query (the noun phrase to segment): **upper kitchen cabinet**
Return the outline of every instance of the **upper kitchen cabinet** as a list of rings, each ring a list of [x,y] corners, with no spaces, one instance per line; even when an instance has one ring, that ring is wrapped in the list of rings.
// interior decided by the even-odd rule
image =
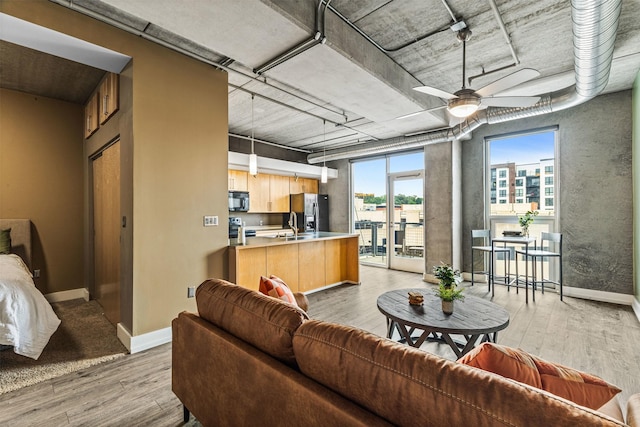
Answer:
[[[290,204],[289,199],[289,177],[265,174],[259,174],[255,176],[248,176],[248,189],[250,197],[250,213],[276,213],[280,212],[285,213],[289,212],[289,208]]]
[[[85,122],[84,124],[85,128],[84,132],[85,138],[89,138],[99,127],[98,112],[98,92],[95,92],[90,98],[86,105],[84,110]]]
[[[248,191],[248,171],[230,170],[228,172],[228,189],[238,191]]]
[[[119,75],[114,73],[108,73],[100,85],[99,91],[100,97],[100,124],[104,124],[119,108]]]
[[[290,193],[293,194],[305,193],[309,193],[318,194],[319,188],[318,180],[309,178],[294,177],[290,177],[289,180]]]

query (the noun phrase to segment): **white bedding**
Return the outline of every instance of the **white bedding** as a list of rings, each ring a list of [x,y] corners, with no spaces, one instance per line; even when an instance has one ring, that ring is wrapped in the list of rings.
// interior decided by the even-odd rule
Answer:
[[[49,303],[35,286],[30,272],[20,257],[14,254],[0,256],[0,344],[13,346],[15,353],[35,359],[39,357],[51,336],[59,326],[60,322]]]

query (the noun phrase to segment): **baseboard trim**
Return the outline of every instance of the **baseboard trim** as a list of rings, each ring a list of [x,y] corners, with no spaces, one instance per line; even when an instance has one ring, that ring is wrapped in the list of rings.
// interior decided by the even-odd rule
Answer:
[[[563,286],[563,294],[566,296],[597,301],[616,304],[627,305],[632,305],[635,299],[633,295],[616,293],[582,288]]]
[[[172,341],[172,332],[171,327],[169,327],[144,334],[135,336],[131,336],[130,332],[120,323],[117,324],[117,337],[128,350],[132,354],[140,352]]]
[[[55,292],[44,295],[48,302],[58,302],[65,301],[82,298],[86,301],[89,301],[89,291],[85,288],[77,288],[77,289]]]

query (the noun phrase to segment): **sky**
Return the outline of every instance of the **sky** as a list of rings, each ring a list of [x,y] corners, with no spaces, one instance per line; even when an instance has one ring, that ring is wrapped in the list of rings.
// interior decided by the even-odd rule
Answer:
[[[491,140],[490,147],[491,164],[497,164],[511,162],[518,164],[523,164],[539,162],[540,160],[554,157],[554,142],[555,134],[553,130],[548,132],[524,135],[508,138]],[[385,195],[385,178],[386,158],[367,161],[355,162],[353,166],[355,180],[354,191],[358,193],[372,193],[378,196]],[[394,156],[390,157],[390,172],[397,172],[423,169],[423,153],[419,152],[406,155]],[[411,180],[398,185],[396,193],[422,196],[422,189],[418,180]]]

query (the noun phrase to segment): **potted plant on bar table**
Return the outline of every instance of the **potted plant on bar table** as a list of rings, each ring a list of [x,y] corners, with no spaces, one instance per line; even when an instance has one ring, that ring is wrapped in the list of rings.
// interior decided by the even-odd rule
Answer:
[[[462,289],[458,289],[457,285],[462,281],[459,270],[454,270],[449,264],[442,263],[438,266],[433,266],[433,272],[435,277],[439,279],[439,286],[436,294],[442,301],[442,311],[446,314],[453,314],[453,302],[457,299],[463,300],[465,295],[462,295]]]
[[[529,226],[533,223],[534,219],[534,217],[538,215],[538,211],[534,211],[528,210],[524,215],[519,217],[519,225],[521,226],[522,230],[522,235],[526,237],[530,236],[529,235]]]

